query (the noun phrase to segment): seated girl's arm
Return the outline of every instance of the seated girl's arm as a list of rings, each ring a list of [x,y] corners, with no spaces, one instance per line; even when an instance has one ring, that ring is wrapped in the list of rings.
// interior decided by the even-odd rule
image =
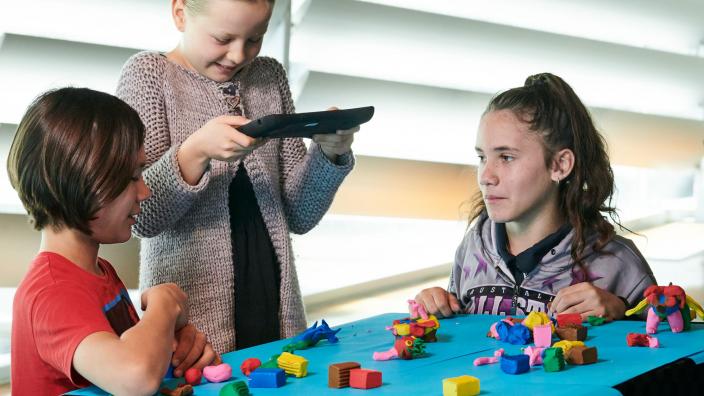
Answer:
[[[334,163],[326,157],[319,145],[313,142],[307,151],[302,139],[279,139],[280,184],[285,211],[291,232],[301,234],[307,232],[317,224],[329,208],[337,190],[354,165],[354,158],[351,152],[339,155]],[[278,88],[281,97],[283,112],[289,114],[295,112],[293,101],[284,69],[275,59],[261,58],[268,68],[272,68],[272,75],[276,76]]]
[[[622,299],[609,291],[602,289],[588,282],[582,282],[559,290],[550,306],[550,311],[558,314],[577,313],[581,314],[584,321],[590,316],[603,317],[612,320],[623,319],[627,307]]]
[[[138,112],[146,128],[145,147],[148,168],[144,172],[145,182],[153,192],[152,197],[141,204],[142,211],[133,229],[134,233],[141,237],[152,237],[171,227],[186,213],[196,199],[199,192],[205,188],[209,180],[209,172],[205,171],[195,185],[188,184],[181,172],[177,156],[180,146],[172,146],[164,99],[163,84],[163,77],[166,59],[159,59],[160,55],[149,53],[140,53],[129,59],[123,68],[116,94]]]
[[[73,358],[73,367],[81,376],[102,389],[114,394],[150,395],[156,392],[168,367],[173,349],[175,331],[185,326],[188,316],[188,312],[185,293],[175,284],[161,284],[146,290],[142,295],[142,305],[146,309],[142,318],[139,322],[119,336],[114,333],[104,331],[91,334],[84,338],[75,351]]]
[[[587,282],[583,282],[560,289],[551,304],[550,311],[557,313],[580,313],[585,320],[588,316],[601,316],[611,319],[620,319],[624,317],[625,311],[642,299],[643,293],[647,287],[657,283],[648,264],[631,240],[617,236],[604,248],[606,253],[597,255],[595,259],[588,264],[591,271],[600,276],[595,280]]]

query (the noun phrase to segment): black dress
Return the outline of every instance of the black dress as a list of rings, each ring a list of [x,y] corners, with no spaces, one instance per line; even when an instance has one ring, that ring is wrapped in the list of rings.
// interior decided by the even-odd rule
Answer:
[[[243,162],[241,162],[229,187],[228,197],[235,280],[234,285],[236,349],[241,349],[280,339],[279,307],[280,303],[280,267],[269,235],[256,199],[252,185]],[[231,114],[242,115],[237,86],[231,83],[227,83],[222,86]]]

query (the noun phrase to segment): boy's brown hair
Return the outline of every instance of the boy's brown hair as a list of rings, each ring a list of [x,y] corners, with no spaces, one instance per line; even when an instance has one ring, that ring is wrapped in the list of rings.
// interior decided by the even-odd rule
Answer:
[[[40,230],[48,226],[58,229],[65,227],[74,228],[90,235],[89,223],[101,207],[114,199],[127,187],[138,167],[138,153],[143,144],[145,129],[137,112],[120,99],[108,94],[84,88],[62,88],[44,93],[31,104],[20,123],[10,149],[7,165],[9,178],[29,215],[35,229]]]

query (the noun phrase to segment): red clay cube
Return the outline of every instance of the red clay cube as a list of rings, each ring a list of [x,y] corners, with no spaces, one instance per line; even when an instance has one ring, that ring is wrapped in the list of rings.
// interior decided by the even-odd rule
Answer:
[[[557,317],[558,327],[561,327],[572,324],[577,325],[581,325],[582,323],[582,319],[580,314],[558,314]]]
[[[360,389],[369,389],[373,388],[380,387],[382,383],[382,374],[380,371],[364,369],[354,369],[350,370],[350,387]]]

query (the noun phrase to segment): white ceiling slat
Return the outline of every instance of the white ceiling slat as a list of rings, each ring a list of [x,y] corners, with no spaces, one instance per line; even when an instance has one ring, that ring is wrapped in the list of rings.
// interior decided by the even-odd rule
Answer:
[[[49,89],[65,86],[86,87],[110,93],[115,91],[121,68],[125,61],[138,50],[89,44],[7,34],[0,50],[0,91],[4,92],[0,98],[0,122],[17,124],[27,106],[36,96]]]
[[[533,0],[529,1],[521,0],[484,1],[468,0],[358,0],[361,1],[431,13],[481,21],[570,36],[641,48],[645,48],[685,55],[702,56],[702,41],[704,37],[704,26],[701,22],[704,15],[704,2],[697,0],[673,0],[669,1],[655,0]]]
[[[117,47],[148,49],[163,51],[172,49],[179,40],[179,33],[174,26],[170,12],[170,2],[161,0],[122,0],[118,1],[98,0],[34,0],[30,1],[11,1],[4,5],[0,18],[0,30],[20,35],[40,37]]]
[[[486,93],[492,94],[512,86],[521,85],[528,74],[550,71],[565,78],[589,105],[600,107],[700,120],[704,118],[701,104],[704,97],[704,81],[701,77],[704,59],[517,28],[354,1],[328,0],[314,0],[300,24],[293,31],[291,43],[291,61],[302,64],[314,71]]]
[[[297,111],[318,111],[331,106],[344,108],[374,105],[376,109],[374,118],[355,136],[354,149],[357,154],[371,156],[438,162],[477,165],[477,159],[474,150],[475,137],[480,117],[492,96],[488,94],[463,91],[315,72],[311,72],[297,102]],[[590,108],[597,126],[608,139],[612,163],[645,167],[659,167],[668,166],[692,168],[702,156],[701,142],[704,135],[704,126],[702,122],[599,108]]]

